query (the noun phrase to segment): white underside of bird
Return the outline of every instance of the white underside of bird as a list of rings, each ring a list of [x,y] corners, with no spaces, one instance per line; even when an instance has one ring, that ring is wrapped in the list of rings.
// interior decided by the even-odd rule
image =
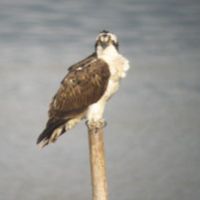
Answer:
[[[103,119],[103,115],[106,103],[116,92],[119,88],[120,80],[126,76],[126,72],[129,68],[129,61],[120,54],[117,51],[113,46],[110,46],[104,50],[100,49],[97,49],[97,57],[102,59],[107,63],[108,63],[111,76],[109,80],[107,88],[104,94],[99,100],[99,101],[89,106],[86,116],[88,122],[98,121]]]

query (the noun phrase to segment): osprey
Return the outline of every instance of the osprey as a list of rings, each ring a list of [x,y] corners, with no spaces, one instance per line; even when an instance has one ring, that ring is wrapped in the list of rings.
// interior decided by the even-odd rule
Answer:
[[[102,125],[103,119],[103,115],[106,102],[110,99],[117,90],[119,86],[120,80],[126,76],[126,72],[129,68],[129,61],[119,53],[119,44],[116,35],[104,30],[97,36],[95,46],[95,52],[81,61],[68,68],[68,73],[61,82],[60,87],[51,102],[48,114],[49,118],[45,128],[38,138],[37,143],[41,148],[51,143],[55,142],[60,135],[72,128],[85,117],[89,126],[96,122]]]

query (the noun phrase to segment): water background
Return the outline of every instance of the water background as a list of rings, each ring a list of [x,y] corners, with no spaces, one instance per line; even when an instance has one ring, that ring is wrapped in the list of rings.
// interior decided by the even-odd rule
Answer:
[[[35,146],[36,139],[46,124],[48,105],[51,98],[57,89],[69,66],[93,52],[96,35],[103,29],[108,29],[118,35],[120,44],[120,52],[130,60],[131,68],[118,93],[108,104],[105,115],[108,125],[105,130],[105,139],[110,199],[121,200],[199,200],[200,196],[200,31],[200,4],[198,0],[111,0],[105,1],[89,0],[85,1],[75,0],[58,1],[50,0],[1,0],[0,5],[0,158],[0,200],[42,200],[91,199],[90,176],[88,156],[87,130],[83,122],[69,133],[62,136],[55,145],[51,145],[41,151]]]

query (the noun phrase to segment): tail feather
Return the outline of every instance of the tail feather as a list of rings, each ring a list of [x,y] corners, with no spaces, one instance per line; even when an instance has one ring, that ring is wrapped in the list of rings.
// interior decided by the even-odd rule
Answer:
[[[41,148],[42,148],[50,143],[52,143],[56,141],[58,137],[64,133],[65,131],[65,122],[67,121],[59,121],[59,122],[51,124],[52,123],[47,123],[47,125],[43,132],[40,134],[37,140],[37,145]]]

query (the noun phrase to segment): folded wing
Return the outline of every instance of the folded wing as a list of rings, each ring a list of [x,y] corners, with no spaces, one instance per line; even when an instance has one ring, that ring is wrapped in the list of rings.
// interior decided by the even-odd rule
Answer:
[[[66,123],[67,123],[81,116],[84,116],[84,114],[87,110],[88,106],[96,102],[101,98],[105,91],[107,87],[110,74],[109,68],[107,63],[100,59],[96,58],[96,55],[92,55],[80,62],[74,65],[69,68],[69,72],[62,81],[60,87],[55,95],[52,100],[49,110],[49,119],[45,129],[38,138],[37,143],[42,147],[46,145],[50,142],[54,142],[58,136],[64,133],[66,128]],[[56,137],[52,137],[52,135],[56,135]]]

